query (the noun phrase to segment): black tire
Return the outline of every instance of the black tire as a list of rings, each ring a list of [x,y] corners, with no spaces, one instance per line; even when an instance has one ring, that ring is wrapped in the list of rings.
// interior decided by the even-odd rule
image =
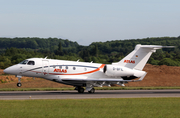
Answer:
[[[95,89],[93,88],[89,91],[87,92],[91,93],[95,93]]]
[[[91,91],[93,92],[91,93],[95,93],[95,89],[93,87]]]
[[[23,85],[21,83],[17,83],[17,87],[21,87]]]
[[[84,93],[84,88],[80,88],[82,87],[78,88],[78,92],[80,93]]]

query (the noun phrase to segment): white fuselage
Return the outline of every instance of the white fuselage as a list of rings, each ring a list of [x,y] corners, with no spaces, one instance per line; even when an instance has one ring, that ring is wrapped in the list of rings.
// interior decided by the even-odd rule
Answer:
[[[119,81],[124,80],[120,77],[130,76],[134,76],[134,73],[140,73],[140,75],[136,77],[138,77],[142,76],[144,73],[144,71],[140,71],[129,69],[125,67],[121,67],[114,65],[115,66],[109,65],[113,67],[109,68],[108,65],[102,64],[93,63],[81,62],[72,61],[56,60],[52,59],[34,58],[30,58],[32,59],[27,59],[27,62],[34,62],[34,64],[23,63],[17,64],[6,69],[3,71],[7,73],[16,75],[21,76],[38,77],[66,84],[75,85],[76,87],[76,83],[72,82],[67,82],[61,81],[64,79],[69,80],[73,79],[80,80],[93,79],[91,78],[98,79],[112,79],[110,78],[114,79],[115,78],[121,80]],[[108,71],[106,73],[102,71],[106,65],[108,67]],[[85,81],[84,84],[86,83]]]
[[[121,60],[119,62],[111,64],[101,64],[93,63],[69,61],[50,59],[36,58],[32,58],[25,60],[20,63],[5,69],[4,71],[5,73],[17,75],[19,82],[17,85],[19,87],[21,86],[20,79],[22,76],[39,77],[53,81],[66,84],[75,86],[79,93],[83,93],[84,91],[83,87],[86,87],[86,89],[90,93],[94,93],[94,87],[98,86],[101,87],[105,85],[105,86],[109,86],[112,84],[117,84],[123,86],[125,85],[123,84],[129,82],[142,81],[146,74],[148,74],[144,71],[142,71],[142,70],[153,52],[154,52],[158,49],[165,48],[174,48],[174,46],[170,46],[148,45],[143,45],[137,44],[134,50]],[[140,77],[141,78],[137,80],[133,80],[131,79],[139,78]]]

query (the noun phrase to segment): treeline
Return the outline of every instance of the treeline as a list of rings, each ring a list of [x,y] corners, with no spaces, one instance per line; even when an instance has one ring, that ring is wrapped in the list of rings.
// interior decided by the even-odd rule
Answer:
[[[71,50],[72,52],[79,51],[75,49],[78,49],[79,44],[76,42],[69,41],[68,39],[64,40],[65,39],[51,38],[28,38],[30,37],[25,38],[21,38],[15,37],[17,38],[0,38],[0,49],[6,49],[12,47],[20,48],[24,48],[27,49],[27,48],[31,49],[35,49],[49,51],[53,51],[57,49],[58,47],[59,42],[61,42],[63,49],[64,49],[68,48],[70,52]]]
[[[92,61],[96,63],[108,63],[117,62],[133,50],[136,44],[149,45],[157,45],[176,46],[176,48],[174,49],[167,49],[157,50],[157,52],[152,55],[148,62],[148,63],[156,65],[163,65],[176,66],[180,66],[180,37],[162,37],[158,38],[151,38],[139,39],[123,40],[119,40],[103,42],[95,42],[91,44],[88,46],[82,46],[77,43],[78,42],[73,42],[66,39],[66,40],[54,38],[49,38],[45,39],[41,38],[0,38],[0,68],[5,68],[14,64],[16,64],[27,58],[38,57],[45,58],[43,57],[48,56],[48,58],[56,59],[69,60],[76,60],[80,59],[80,61],[90,62]]]

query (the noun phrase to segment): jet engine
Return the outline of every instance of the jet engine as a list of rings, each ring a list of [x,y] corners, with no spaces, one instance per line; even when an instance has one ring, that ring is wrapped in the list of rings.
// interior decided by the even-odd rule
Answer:
[[[103,68],[103,73],[104,71],[105,75],[112,77],[127,77],[134,76],[134,71],[135,70],[124,67],[116,65],[105,65],[104,70]]]

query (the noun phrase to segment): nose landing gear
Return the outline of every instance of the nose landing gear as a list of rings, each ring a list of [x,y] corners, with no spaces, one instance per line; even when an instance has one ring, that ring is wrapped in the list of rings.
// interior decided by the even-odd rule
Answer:
[[[22,86],[21,81],[22,76],[16,75],[17,78],[18,76],[18,80],[17,87],[21,87]]]
[[[23,85],[21,83],[17,83],[17,87],[21,87]]]

